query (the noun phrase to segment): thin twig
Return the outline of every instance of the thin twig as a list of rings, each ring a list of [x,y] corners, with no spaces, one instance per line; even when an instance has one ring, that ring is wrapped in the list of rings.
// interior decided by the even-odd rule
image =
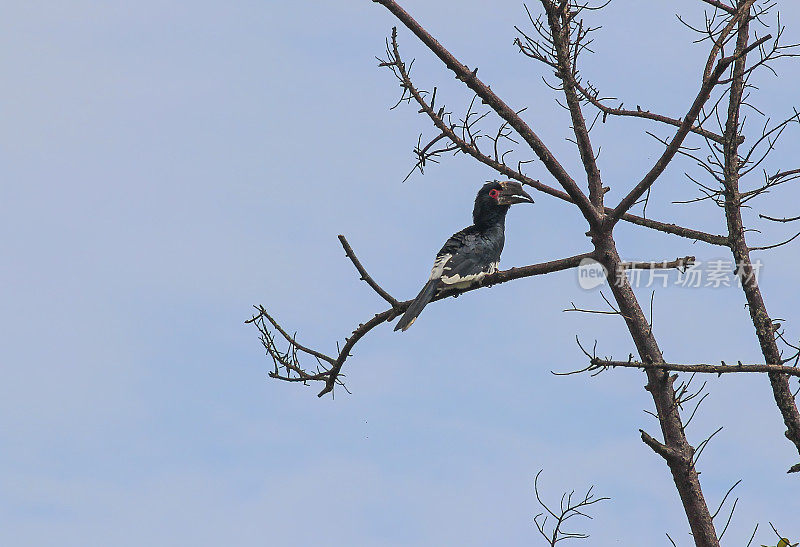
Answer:
[[[351,261],[356,268],[363,280],[380,296],[389,303],[395,310],[399,305],[398,301],[382,288],[368,273],[356,256],[352,248],[344,235],[339,235],[338,238],[345,251],[346,255]]]

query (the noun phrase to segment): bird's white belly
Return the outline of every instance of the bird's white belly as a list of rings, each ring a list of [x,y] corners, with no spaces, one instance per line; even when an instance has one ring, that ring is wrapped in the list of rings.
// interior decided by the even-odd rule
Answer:
[[[440,278],[442,282],[446,285],[448,289],[455,289],[468,288],[468,287],[478,283],[486,276],[495,273],[499,267],[499,262],[490,263],[488,270],[479,272],[475,274],[463,276],[457,274],[450,276],[442,275]]]

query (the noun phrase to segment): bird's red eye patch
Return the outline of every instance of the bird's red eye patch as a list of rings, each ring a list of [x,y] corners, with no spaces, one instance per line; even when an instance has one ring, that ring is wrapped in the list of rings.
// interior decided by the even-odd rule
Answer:
[[[495,189],[491,189],[489,193],[489,196],[495,199],[497,199],[500,194],[499,190]]]

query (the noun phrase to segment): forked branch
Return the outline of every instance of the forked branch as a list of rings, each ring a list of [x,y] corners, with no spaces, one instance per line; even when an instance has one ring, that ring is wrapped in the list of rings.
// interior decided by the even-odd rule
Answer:
[[[461,151],[505,176],[518,181],[538,191],[570,203],[575,203],[567,192],[552,187],[528,176],[504,163],[501,155],[491,156],[482,152],[475,143],[468,142],[459,135],[453,126],[445,121],[443,108],[436,110],[433,100],[427,101],[422,91],[415,86],[399,53],[396,28],[392,28],[391,42],[387,49],[387,59],[380,62],[380,66],[390,68],[400,82],[402,87],[419,106],[421,112],[427,115],[435,127]],[[727,237],[635,215],[625,212],[620,219],[627,222],[665,233],[718,246],[728,246]],[[604,208],[606,214],[611,213],[614,209]]]
[[[575,517],[581,517],[592,520],[592,518],[585,510],[598,502],[610,500],[608,497],[595,497],[592,485],[583,496],[575,497],[575,491],[565,492],[561,497],[558,507],[552,507],[543,501],[539,489],[538,481],[542,471],[541,469],[536,475],[534,482],[534,490],[537,501],[544,510],[534,517],[534,524],[549,546],[554,547],[561,541],[569,539],[586,539],[590,535],[580,532],[570,532],[564,529],[566,523]],[[552,519],[552,524],[548,528],[548,519]]]
[[[767,35],[747,47],[719,60],[716,67],[704,81],[691,107],[683,118],[683,122],[655,164],[642,179],[619,203],[609,217],[611,223],[615,222],[636,203],[660,176],[678,152],[684,140],[721,77],[734,61],[745,57],[747,53],[751,51],[770,39],[772,35]]]
[[[637,106],[637,110],[625,109],[623,103],[618,107],[610,107],[601,101],[610,99],[600,97],[598,91],[589,84],[585,86],[576,81],[575,86],[580,93],[582,97],[603,113],[602,120],[605,124],[608,116],[627,117],[633,117],[645,119],[662,123],[676,127],[680,127],[683,122],[681,119],[671,117],[643,109]],[[698,125],[693,125],[690,129],[690,131],[715,142],[722,143],[724,137]]]
[[[508,105],[477,77],[477,69],[471,70],[457,59],[432,36],[394,0],[372,0],[385,7],[412,32],[470,89],[516,131],[530,147],[580,210],[591,226],[599,226],[601,222],[600,214],[593,206],[577,184],[540,138],[520,116],[517,112]]]
[[[270,377],[283,381],[307,383],[312,382],[324,382],[325,386],[318,395],[320,397],[332,391],[336,384],[342,385],[340,378],[342,368],[356,343],[374,328],[385,322],[389,322],[407,309],[413,300],[400,302],[395,299],[372,278],[358,259],[344,236],[340,234],[339,239],[348,257],[354,265],[363,280],[382,298],[393,306],[389,309],[376,314],[367,321],[358,325],[337,352],[336,356],[328,355],[298,343],[295,336],[289,334],[267,311],[263,306],[255,306],[256,312],[246,323],[252,324],[258,329],[263,346],[273,361],[274,370],[269,373]],[[523,278],[575,268],[585,259],[594,257],[594,253],[584,253],[562,259],[503,270],[484,277],[481,284],[462,289],[454,290],[438,294],[433,301],[456,296],[478,289]],[[311,370],[301,363],[303,355],[316,361],[315,368]],[[275,332],[282,337],[287,345],[287,350],[281,350],[275,342]]]

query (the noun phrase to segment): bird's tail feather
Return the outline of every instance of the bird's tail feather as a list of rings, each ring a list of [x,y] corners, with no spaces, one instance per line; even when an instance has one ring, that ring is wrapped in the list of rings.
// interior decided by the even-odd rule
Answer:
[[[410,305],[395,327],[394,332],[399,330],[406,331],[412,325],[425,306],[432,300],[435,295],[436,291],[437,280],[429,280]]]

